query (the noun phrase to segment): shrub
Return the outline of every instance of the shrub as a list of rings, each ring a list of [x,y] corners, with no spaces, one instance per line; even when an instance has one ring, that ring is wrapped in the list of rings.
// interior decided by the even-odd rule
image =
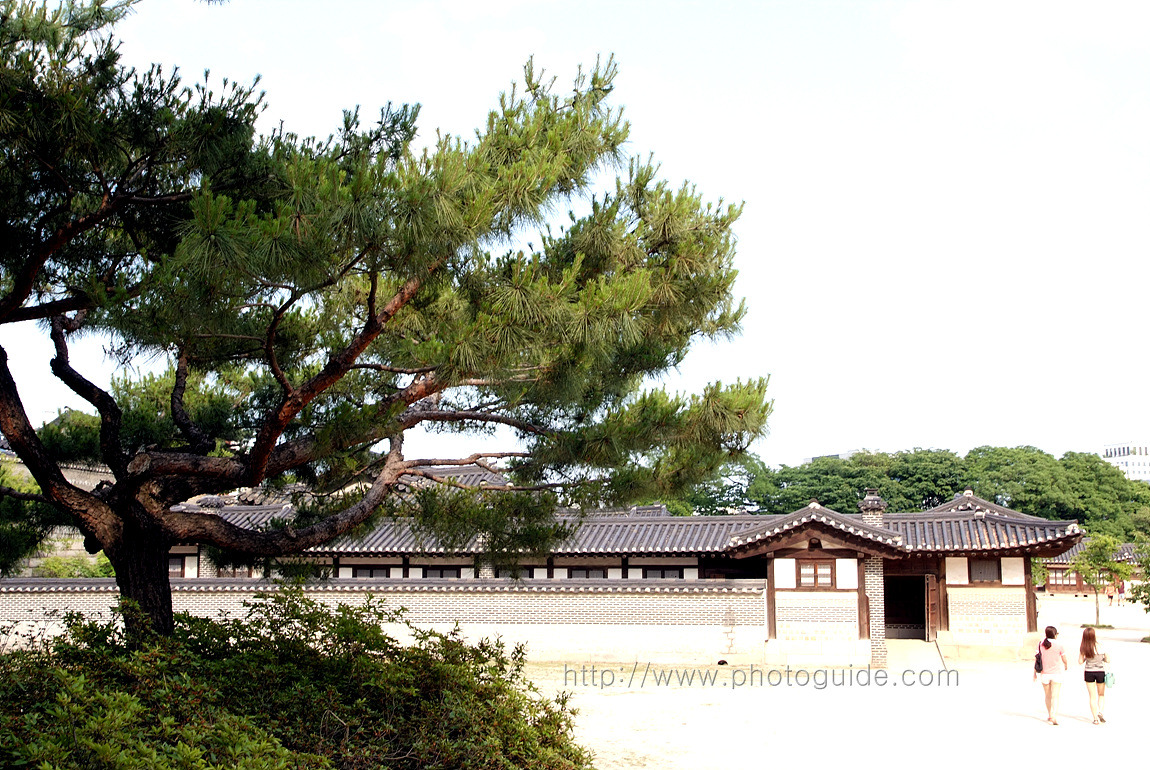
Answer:
[[[280,767],[510,769],[514,768],[589,768],[589,756],[571,741],[572,715],[565,699],[544,700],[522,676],[523,650],[507,651],[499,641],[468,645],[455,633],[447,635],[411,629],[415,641],[402,646],[383,629],[403,618],[370,599],[363,606],[328,608],[293,588],[282,588],[251,604],[246,618],[214,621],[180,615],[173,637],[125,640],[118,625],[72,621],[69,634],[46,650],[12,653],[0,662],[0,766],[89,767]]]
[[[49,556],[43,559],[33,571],[34,575],[38,577],[71,578],[103,578],[115,576],[114,569],[106,555],[101,550],[96,556],[94,560],[80,555],[71,557],[55,556]]]

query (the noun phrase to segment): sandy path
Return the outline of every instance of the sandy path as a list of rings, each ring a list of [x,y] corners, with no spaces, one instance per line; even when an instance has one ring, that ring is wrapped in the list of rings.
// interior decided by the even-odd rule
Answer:
[[[578,661],[529,667],[529,673],[544,693],[573,692],[579,741],[596,753],[599,770],[630,768],[723,768],[821,757],[816,766],[827,765],[831,759],[857,760],[864,756],[901,755],[898,764],[918,762],[935,767],[971,767],[972,763],[1075,761],[1110,764],[1113,759],[1143,765],[1150,719],[1150,645],[1136,641],[1150,633],[1150,618],[1139,607],[1103,608],[1103,621],[1117,627],[1099,634],[1114,662],[1119,682],[1107,695],[1107,725],[1093,726],[1080,668],[1071,669],[1062,700],[1062,725],[1046,725],[1041,688],[1032,681],[1029,662],[952,661],[958,681],[927,684],[939,676],[934,667],[905,674],[894,658],[884,687],[855,671],[849,681],[842,670],[802,685],[802,676],[792,673],[790,686],[779,672],[748,684],[746,668],[711,667],[697,670],[692,684],[682,683],[670,666],[637,667],[614,665],[605,685],[599,668],[592,685],[590,667]],[[1058,625],[1067,648],[1077,648],[1081,623],[1093,621],[1093,600],[1046,599],[1040,608],[1040,625]],[[689,677],[691,667],[679,671]]]

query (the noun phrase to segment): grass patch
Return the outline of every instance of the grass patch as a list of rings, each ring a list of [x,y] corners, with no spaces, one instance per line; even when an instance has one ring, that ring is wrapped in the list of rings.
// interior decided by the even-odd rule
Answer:
[[[1081,628],[1109,629],[1113,629],[1115,627],[1113,625],[1105,624],[1082,624]]]

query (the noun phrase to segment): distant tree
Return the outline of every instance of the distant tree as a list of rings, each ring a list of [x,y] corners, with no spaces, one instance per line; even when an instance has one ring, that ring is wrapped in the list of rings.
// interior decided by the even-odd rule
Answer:
[[[1095,625],[1100,624],[1100,604],[1099,595],[1100,589],[1117,579],[1128,580],[1132,573],[1132,567],[1129,563],[1121,562],[1116,559],[1122,544],[1118,539],[1108,535],[1091,535],[1069,563],[1069,568],[1079,574],[1084,582],[1092,588],[1095,597],[1096,615]]]
[[[37,433],[47,452],[59,462],[100,462],[100,418],[74,409],[65,409],[60,412],[56,418],[42,426]]]
[[[678,496],[657,501],[653,500],[647,502],[663,502],[673,515],[706,515],[745,511],[757,507],[748,495],[748,489],[752,482],[766,471],[766,467],[758,457],[751,453],[741,457],[732,458],[721,466],[713,477],[692,485]]]
[[[1035,557],[1030,558],[1031,574],[1031,578],[1033,586],[1042,586],[1046,584],[1049,575],[1049,571],[1043,559]]]
[[[1072,518],[1076,508],[1065,470],[1053,456],[1034,447],[1025,446],[1012,448],[984,446],[971,450],[964,459],[966,474],[975,493],[979,496],[1015,510],[1050,519],[1063,520]]]
[[[784,466],[780,469],[754,468],[747,492],[748,498],[764,510],[775,513],[789,512],[805,506],[811,499],[840,512],[855,512],[866,488],[876,488],[893,511],[919,511],[934,507],[952,498],[961,488],[963,474],[961,458],[949,451],[916,449],[900,453],[859,452],[846,459],[833,457],[817,458],[806,464],[794,467]]]
[[[16,476],[4,464],[0,464],[0,486],[10,491],[0,496],[0,576],[11,575],[22,568],[28,556],[34,554],[51,531],[55,528],[69,523],[70,519],[57,509],[45,503],[36,485]]]
[[[1131,539],[1135,539],[1139,536],[1146,538],[1150,538],[1150,505],[1140,505],[1129,517],[1131,533]]]
[[[890,494],[894,485],[887,475],[888,462],[877,454],[857,455],[848,460],[835,457],[817,458],[801,466],[783,466],[777,470],[763,469],[749,486],[748,497],[765,513],[788,513],[804,507],[813,499],[818,500],[821,505],[845,513],[855,512],[866,488],[878,488],[884,497]]]
[[[966,483],[963,459],[952,451],[917,448],[909,451],[899,452],[893,455],[889,476],[897,483],[898,497],[889,501],[892,510],[929,510],[953,499],[954,494],[962,491]]]
[[[1139,534],[1136,539],[1135,556],[1134,560],[1136,571],[1141,578],[1139,582],[1132,585],[1129,594],[1131,601],[1142,604],[1146,612],[1150,613],[1150,537]]]
[[[1150,504],[1150,485],[1128,479],[1119,469],[1093,453],[1067,453],[1059,461],[1065,471],[1073,506],[1067,518],[1076,518],[1092,533],[1112,535],[1122,541],[1129,541],[1139,528],[1137,512]]]

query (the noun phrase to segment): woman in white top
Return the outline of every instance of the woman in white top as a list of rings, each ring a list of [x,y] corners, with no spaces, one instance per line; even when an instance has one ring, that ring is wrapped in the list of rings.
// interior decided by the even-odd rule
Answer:
[[[1109,662],[1107,654],[1101,650],[1097,643],[1095,628],[1086,628],[1083,632],[1080,648],[1079,663],[1084,665],[1084,678],[1088,694],[1094,724],[1098,725],[1106,721],[1103,713],[1105,693],[1105,666]]]
[[[1061,686],[1068,668],[1068,662],[1063,645],[1057,640],[1058,632],[1054,626],[1047,626],[1045,630],[1045,638],[1039,646],[1038,650],[1041,656],[1042,664],[1042,674],[1035,673],[1035,678],[1040,680],[1044,690],[1045,702],[1048,713],[1048,723],[1052,725],[1058,725],[1057,717],[1059,708]]]

